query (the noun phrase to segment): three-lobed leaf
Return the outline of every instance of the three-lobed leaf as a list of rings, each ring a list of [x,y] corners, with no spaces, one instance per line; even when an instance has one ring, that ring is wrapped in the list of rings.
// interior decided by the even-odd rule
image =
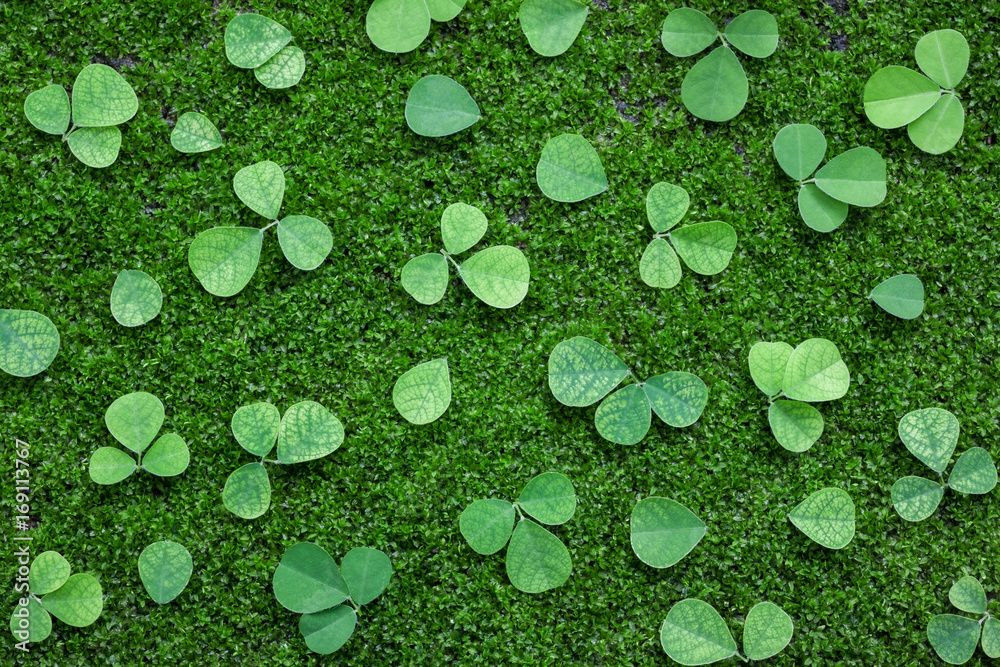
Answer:
[[[523,0],[518,13],[520,25],[532,49],[540,55],[548,57],[558,56],[570,48],[584,26],[590,7],[575,0]]]
[[[562,404],[573,407],[583,407],[591,405],[601,399],[614,389],[629,374],[626,366],[614,353],[598,343],[586,337],[577,336],[556,345],[550,355],[548,363],[548,383],[554,397]]]
[[[692,67],[685,76],[682,82],[681,94],[682,102],[689,112],[701,119],[714,122],[724,122],[732,119],[742,111],[748,99],[749,85],[744,69],[736,56],[728,46],[723,45],[716,48]]]
[[[563,134],[549,139],[543,149],[536,170],[536,178],[539,188],[545,196],[556,201],[569,203],[578,202],[602,193],[608,189],[608,182],[606,174],[597,151],[585,138],[577,134]]]
[[[577,498],[571,481],[564,474],[553,472],[539,474],[530,480],[524,488],[518,498],[517,503],[525,512],[542,524],[551,525],[560,525],[570,520],[575,513]]]
[[[245,69],[253,69],[261,66],[284,48],[292,39],[291,33],[282,25],[266,17],[255,14],[240,14],[233,18],[226,26],[224,38],[226,57],[234,66]]]
[[[119,324],[128,327],[137,327],[149,322],[158,315],[162,307],[162,292],[157,282],[146,273],[136,270],[126,270],[119,273],[113,286],[110,301],[112,315]]]
[[[311,401],[303,401],[290,406],[281,419],[277,444],[277,456],[280,463],[289,464],[309,461],[324,457],[339,448],[344,440],[344,430],[340,421],[321,404]]]
[[[207,230],[198,235],[192,243],[188,252],[189,265],[196,278],[209,293],[221,297],[227,297],[236,295],[247,285],[257,269],[262,247],[263,235],[259,229],[244,227],[221,227]]]
[[[743,643],[744,651],[748,659],[757,661],[769,658],[782,651],[790,642],[794,631],[793,623],[788,614],[775,604],[770,602],[762,602],[755,605],[747,615],[744,628]]]
[[[567,581],[572,571],[572,563],[568,550],[560,540],[538,524],[528,519],[519,521],[513,532],[507,551],[505,565],[508,577],[515,588],[527,593],[541,593],[561,585]]]
[[[665,568],[673,566],[693,550],[706,533],[706,525],[693,513],[681,504],[667,498],[652,496],[639,501],[634,508],[630,516],[631,546],[637,557],[644,563],[655,568]]]
[[[213,150],[223,145],[222,136],[214,124],[205,115],[195,112],[186,112],[179,117],[171,132],[170,139],[171,145],[178,151],[184,153],[199,153]]]
[[[471,257],[460,265],[459,273],[464,282],[477,297],[488,305],[496,308],[507,309],[516,306],[526,297],[530,282],[530,267],[526,258],[520,249],[507,245],[500,245],[484,249]]]
[[[853,540],[856,525],[855,506],[848,494],[840,488],[824,488],[810,495],[789,513],[789,518],[796,527],[812,540],[829,549],[840,549],[845,547]]]
[[[39,374],[49,367],[58,353],[60,342],[60,335],[51,320],[44,315],[34,311],[11,309],[0,309],[0,370],[17,377],[29,377]]]
[[[440,75],[428,75],[421,78],[410,91],[407,97],[404,114],[408,127],[416,134],[427,137],[441,137],[454,134],[475,124],[481,117],[479,106],[463,86],[449,77]]]
[[[186,588],[193,572],[193,562],[190,553],[183,545],[170,541],[160,541],[149,545],[143,550],[138,559],[138,571],[146,591],[157,604],[166,604],[172,601]]]
[[[924,305],[924,287],[918,276],[907,274],[901,274],[887,279],[875,287],[870,294],[870,298],[884,310],[889,313],[902,319],[914,319],[923,313]]]
[[[150,445],[162,426],[165,415],[164,406],[158,398],[147,392],[134,392],[117,398],[106,411],[105,422],[110,433],[123,445],[134,452],[141,453]]]
[[[407,421],[419,425],[430,423],[441,417],[450,405],[452,394],[448,358],[439,358],[416,366],[405,372],[395,383],[392,396],[394,406]]]
[[[683,665],[703,665],[729,658],[737,653],[737,646],[724,620],[712,606],[700,600],[690,598],[679,601],[671,607],[661,627],[660,634],[661,646],[670,658]]]
[[[912,411],[902,417],[898,425],[898,433],[906,448],[917,458],[936,472],[940,473],[944,471],[957,445],[960,432],[959,420],[949,411],[939,408],[926,408]]]
[[[490,555],[496,553],[507,544],[514,528],[515,510],[512,504],[506,501],[497,499],[482,499],[474,502],[464,509],[459,519],[460,532],[473,550],[482,555]]]

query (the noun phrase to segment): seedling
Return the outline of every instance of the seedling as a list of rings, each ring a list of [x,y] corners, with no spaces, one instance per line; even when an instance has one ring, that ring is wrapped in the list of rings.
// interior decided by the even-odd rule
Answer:
[[[452,396],[448,362],[448,358],[440,358],[416,366],[404,373],[395,383],[393,391],[393,403],[399,413],[409,422],[419,425],[430,423],[442,416],[449,406]]]
[[[185,547],[173,541],[160,541],[149,545],[143,550],[138,559],[138,570],[145,589],[153,601],[161,605],[171,602],[187,587],[193,571],[193,563],[191,555]]]
[[[19,583],[16,591],[29,593],[20,599],[10,619],[10,630],[20,644],[35,643],[43,641],[51,634],[53,616],[72,627],[85,627],[94,623],[101,615],[103,608],[103,591],[98,581],[89,574],[71,575],[71,565],[62,555],[54,551],[47,551],[37,555],[30,565],[27,589]]]
[[[856,528],[856,512],[854,503],[846,492],[837,488],[824,488],[807,497],[789,513],[788,517],[793,524],[809,538],[826,548],[837,550],[844,548],[853,540]]]
[[[676,564],[692,551],[706,533],[706,526],[697,516],[684,506],[672,500],[661,497],[648,497],[638,502],[632,512],[630,520],[631,534],[631,545],[637,557],[644,563],[655,568],[667,568]]]
[[[227,24],[224,39],[227,59],[238,68],[254,70],[254,75],[261,84],[272,89],[281,89],[293,86],[299,82],[305,71],[305,60],[303,51],[290,43],[293,36],[284,26],[264,16],[249,13],[237,15]]]
[[[170,136],[171,145],[178,151],[184,153],[199,153],[213,150],[223,145],[221,134],[214,124],[204,115],[194,112],[187,112],[180,116],[175,124]]]
[[[774,16],[763,10],[751,10],[739,15],[727,25],[724,32],[719,32],[713,22],[701,12],[691,8],[680,8],[669,13],[662,26],[661,41],[666,51],[677,57],[687,57],[695,55],[712,45],[718,37],[722,44],[692,67],[682,82],[681,95],[683,104],[695,117],[714,122],[724,122],[732,119],[742,111],[748,99],[749,85],[744,69],[730,45],[747,55],[756,58],[767,58],[776,50],[778,39],[778,27]]]
[[[138,102],[135,92],[122,76],[109,66],[94,63],[84,68],[77,77],[72,88],[73,102],[71,107],[69,95],[61,85],[52,84],[30,94],[25,100],[24,111],[29,122],[38,129],[48,134],[61,135],[73,154],[86,165],[95,168],[108,167],[117,160],[122,140],[121,132],[116,126],[126,122],[137,114]]]
[[[254,519],[264,514],[270,506],[271,486],[265,463],[294,464],[322,458],[338,449],[344,441],[344,430],[340,421],[321,404],[310,401],[304,401],[292,405],[281,418],[277,408],[270,403],[260,402],[241,407],[234,413],[231,424],[232,431],[238,443],[248,452],[261,458],[259,462],[246,464],[229,475],[222,493],[224,506],[231,512],[244,519]],[[264,460],[277,443],[277,460]]]
[[[870,294],[870,298],[883,309],[887,312],[899,318],[908,320],[917,318],[922,314],[924,307],[924,286],[916,275],[902,274],[887,279],[874,288]]]
[[[385,589],[390,581],[392,570],[389,557],[381,551],[369,548],[353,548],[345,555],[339,568],[326,550],[312,542],[301,542],[287,549],[273,576],[273,592],[278,602],[288,610],[301,614],[299,629],[309,650],[319,654],[330,654],[342,647],[354,633],[361,607],[375,600]]]
[[[745,662],[763,660],[780,653],[790,642],[794,631],[792,619],[778,606],[770,602],[757,603],[748,613],[744,624],[743,646],[746,657],[738,653],[737,645],[726,623],[714,608],[702,600],[690,598],[679,601],[671,607],[661,627],[660,634],[661,646],[670,658],[683,665],[704,665],[727,659],[735,656]]]
[[[655,234],[642,255],[639,266],[641,280],[653,288],[672,288],[678,284],[682,276],[679,254],[691,271],[703,275],[716,275],[728,267],[737,243],[736,231],[727,223],[715,221],[687,225],[670,232],[681,220],[688,210],[690,201],[687,191],[681,187],[661,182],[654,184],[647,195],[646,202],[647,219]]]
[[[926,519],[934,513],[942,500],[945,490],[950,488],[961,493],[981,495],[991,492],[997,484],[997,469],[989,453],[984,448],[974,447],[965,451],[954,465],[946,483],[940,483],[918,476],[908,476],[896,481],[891,490],[893,505],[900,517],[907,521],[916,522]],[[940,408],[926,408],[913,411],[903,416],[898,425],[898,433],[905,446],[914,456],[941,476],[950,461],[958,442],[960,431],[959,421],[951,412]]]
[[[106,411],[105,422],[109,431],[119,442],[137,455],[138,461],[119,449],[112,447],[101,447],[93,453],[89,466],[90,477],[96,483],[104,485],[116,484],[127,478],[138,468],[160,477],[171,477],[181,474],[188,467],[190,460],[189,450],[184,440],[174,433],[164,434],[153,443],[164,421],[164,406],[157,397],[145,392],[135,392],[116,399]]]
[[[571,203],[578,202],[602,193],[608,189],[608,180],[599,156],[591,144],[582,136],[574,134],[564,134],[549,139],[544,147],[536,168],[536,182],[544,195],[556,201]]]
[[[751,348],[748,359],[751,376],[756,386],[769,398],[768,421],[773,434],[780,445],[788,451],[799,453],[807,451],[822,435],[824,428],[823,418],[819,411],[808,403],[837,400],[846,394],[850,385],[850,374],[835,344],[825,339],[807,339],[794,349],[785,342],[759,342]]]
[[[34,311],[7,309],[0,309],[0,370],[16,377],[30,377],[41,373],[50,366],[57,354],[60,346],[60,336],[54,324],[46,316]]]
[[[590,7],[575,0],[524,0],[520,7],[518,15],[521,28],[533,50],[541,56],[554,57],[562,54],[572,46],[586,21]]]
[[[986,593],[979,581],[971,576],[964,576],[953,584],[949,592],[949,600],[953,606],[961,611],[982,616],[978,621],[967,617],[954,614],[942,614],[933,616],[927,625],[927,637],[938,656],[946,663],[960,665],[971,659],[980,641],[984,653],[990,658],[1000,658],[1000,621],[989,613]]]
[[[509,579],[514,587],[526,593],[541,593],[560,586],[568,580],[572,570],[572,562],[568,551],[562,541],[540,525],[562,525],[574,516],[577,501],[575,491],[569,479],[560,473],[550,472],[538,475],[528,482],[515,503],[497,499],[476,500],[461,513],[459,521],[460,531],[473,550],[482,555],[492,555],[508,544],[505,565]],[[523,512],[536,519],[539,523],[525,518]],[[519,519],[515,528],[515,510]]]
[[[918,42],[915,51],[916,64],[926,76],[906,67],[891,66],[878,70],[866,83],[864,91],[864,109],[869,120],[879,128],[892,129],[906,125],[909,138],[916,147],[927,153],[940,154],[951,150],[961,138],[964,128],[965,112],[955,88],[966,75],[970,58],[970,48],[964,36],[954,30],[946,29],[925,34]]]
[[[428,75],[420,79],[413,87],[408,95],[405,108],[405,116],[408,127],[416,134],[427,137],[440,137],[454,134],[475,124],[480,118],[480,109],[475,101],[461,84],[446,76]]]
[[[285,180],[283,170],[275,162],[265,161],[241,169],[234,177],[234,189],[240,200],[252,210],[270,220],[270,224],[260,229],[247,227],[217,227],[204,231],[195,238],[188,251],[189,265],[197,279],[208,292],[216,296],[227,297],[237,294],[248,284],[258,266],[265,231],[276,225],[280,247],[287,260],[298,269],[308,271],[318,268],[333,248],[333,236],[326,224],[310,216],[294,215],[278,220],[285,190]]]
[[[554,397],[562,404],[573,407],[586,407],[600,401],[628,377],[635,381],[612,394],[598,406],[594,418],[597,431],[605,439],[618,444],[631,445],[639,443],[646,435],[651,425],[651,416],[654,411],[668,425],[681,428],[693,425],[700,417],[708,401],[708,388],[701,379],[690,373],[675,371],[652,377],[640,383],[621,360],[610,350],[589,338],[577,336],[558,344],[551,352],[548,364],[548,383]]]
[[[478,298],[492,307],[506,309],[518,305],[526,296],[530,280],[530,269],[524,254],[517,248],[506,245],[494,246],[481,251],[459,265],[452,257],[470,249],[481,240],[487,229],[487,219],[479,208],[462,203],[456,203],[449,206],[442,215],[441,228],[444,247],[439,253],[428,253],[410,259],[402,269],[401,280],[403,288],[421,304],[431,305],[441,301],[447,288],[449,278],[448,261],[454,265],[463,281]]]
[[[110,299],[111,312],[115,320],[120,324],[127,327],[137,327],[147,323],[158,315],[162,307],[162,292],[157,282],[146,273],[136,270],[127,270],[119,273],[113,286]]]
[[[856,147],[833,158],[816,173],[814,178],[808,178],[819,166],[826,154],[827,144],[825,137],[819,129],[809,124],[794,124],[783,127],[777,134],[773,142],[773,152],[782,170],[799,184],[798,209],[805,224],[814,230],[825,233],[835,230],[846,220],[850,205],[873,208],[886,198],[886,164],[880,154],[869,147]]]
[[[432,19],[439,22],[449,21],[457,16],[468,0],[373,0],[366,16],[366,31],[373,44],[379,49],[392,53],[405,53],[413,50],[420,46],[429,34]]]

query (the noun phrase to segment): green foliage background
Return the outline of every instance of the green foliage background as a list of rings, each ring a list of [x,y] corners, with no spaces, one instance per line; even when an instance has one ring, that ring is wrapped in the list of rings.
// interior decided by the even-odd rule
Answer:
[[[2,520],[12,527],[13,439],[32,444],[33,552],[58,549],[78,571],[96,574],[106,592],[105,613],[90,629],[57,626],[25,662],[69,666],[147,659],[152,664],[318,665],[271,591],[270,578],[285,548],[300,540],[315,540],[339,558],[355,545],[384,549],[396,570],[387,592],[363,610],[355,637],[324,664],[663,665],[657,629],[674,601],[694,595],[717,607],[740,642],[742,617],[760,600],[775,601],[795,619],[796,636],[774,665],[897,665],[935,662],[923,631],[931,615],[948,611],[947,590],[965,572],[983,580],[993,600],[1000,589],[1000,500],[950,494],[932,519],[907,525],[891,509],[889,488],[901,476],[929,472],[898,441],[895,424],[906,411],[939,404],[955,412],[964,427],[957,453],[978,444],[1000,459],[995,437],[1000,406],[998,232],[997,84],[1000,4],[869,2],[714,2],[709,15],[718,25],[753,6],[775,12],[782,33],[777,53],[764,61],[741,57],[751,83],[750,103],[732,123],[698,122],[680,106],[680,81],[697,59],[674,59],[659,44],[660,23],[676,3],[596,0],[580,37],[566,55],[550,60],[532,53],[516,21],[517,2],[474,1],[410,55],[376,51],[364,33],[365,2],[259,2],[251,8],[288,26],[308,60],[303,81],[287,91],[269,91],[224,59],[223,27],[245,4],[186,0],[130,3],[77,1],[56,3],[0,2],[0,164],[0,304],[48,314],[62,333],[62,350],[49,371],[26,381],[0,374]],[[674,369],[696,373],[710,385],[710,402],[699,424],[679,431],[658,422],[640,445],[626,449],[598,439],[589,410],[560,407],[546,387],[546,360],[555,343],[579,333],[612,347],[641,378]],[[335,231],[334,252],[319,270],[305,274],[287,264],[271,231],[256,276],[240,296],[223,300],[205,293],[187,267],[186,250],[196,234],[214,225],[263,225],[232,193],[237,169],[267,158],[287,169],[285,210],[321,218]],[[565,586],[537,597],[519,593],[507,581],[501,556],[479,557],[458,532],[458,513],[478,497],[511,498],[536,474],[549,469],[569,474],[581,499],[574,519],[554,531],[572,551],[575,573]],[[904,133],[872,127],[860,109],[864,83],[880,66],[913,65],[913,47],[924,32],[945,26],[960,30],[972,44],[972,63],[960,90],[969,118],[959,147],[939,158],[918,152]],[[247,523],[223,510],[220,493],[227,474],[249,460],[228,429],[237,406],[269,399],[283,411],[299,400],[317,400],[337,414],[347,429],[345,446],[326,459],[271,472],[276,503],[262,519]],[[423,308],[403,292],[398,273],[409,257],[440,245],[439,215],[454,200],[478,205],[491,221],[483,246],[507,243],[524,249],[534,276],[527,300],[511,311],[494,311],[454,282],[441,304]],[[808,454],[788,454],[769,435],[765,401],[749,377],[746,354],[757,340],[799,341],[817,335],[837,342],[854,377],[848,396],[822,407],[827,432]],[[814,234],[798,218],[795,187],[770,155],[773,134],[791,122],[814,122],[829,138],[829,157],[861,144],[877,148],[889,163],[889,197],[878,209],[856,209],[833,235]],[[85,169],[61,141],[30,128],[20,108],[28,93],[52,81],[68,86],[90,61],[117,66],[140,96],[140,114],[125,126],[122,157],[108,170]],[[643,197],[659,179],[685,186],[693,199],[687,222],[722,219],[736,228],[740,242],[729,270],[711,279],[686,272],[677,289],[656,292],[639,281],[638,260],[650,237]],[[192,467],[173,481],[142,474],[106,489],[89,482],[89,454],[111,441],[102,416],[114,398],[134,390],[150,391],[168,408],[163,432],[176,431],[191,445]],[[629,548],[628,517],[636,500],[652,493],[681,501],[708,524],[708,535],[684,561],[663,572],[643,566]],[[534,165],[547,138],[578,131],[594,143],[610,176],[609,192],[575,206],[548,201],[534,185]],[[480,104],[484,117],[474,128],[444,139],[423,139],[407,130],[402,110],[411,85],[431,72],[455,77]],[[859,507],[857,538],[842,552],[820,548],[785,520],[790,508],[823,485],[845,488]],[[449,356],[455,396],[446,416],[426,428],[410,426],[391,407],[392,384],[408,367]],[[145,545],[175,539],[192,551],[196,574],[180,598],[161,609],[143,591],[135,562]],[[129,330],[114,323],[107,300],[121,269],[147,270],[164,289],[164,310],[152,324]],[[888,316],[866,297],[872,286],[902,271],[918,274],[927,288],[927,311],[911,323]],[[189,109],[205,113],[224,133],[226,146],[205,155],[183,156],[168,145],[173,120]],[[16,563],[7,540],[0,608],[9,614]]]

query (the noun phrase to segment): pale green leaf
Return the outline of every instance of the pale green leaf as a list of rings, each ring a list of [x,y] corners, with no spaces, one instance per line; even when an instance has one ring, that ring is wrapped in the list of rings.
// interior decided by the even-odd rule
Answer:
[[[513,505],[507,501],[495,499],[483,499],[474,502],[464,509],[459,519],[460,532],[473,550],[482,555],[490,555],[497,552],[505,546],[510,538],[514,527],[515,513]]]
[[[940,659],[949,664],[960,665],[965,663],[973,656],[980,638],[981,626],[977,621],[966,617],[950,614],[943,614],[932,617],[927,627],[927,638]]]
[[[62,555],[55,551],[46,551],[35,557],[31,563],[28,579],[30,593],[35,596],[40,596],[53,592],[65,584],[71,573],[71,565]]]
[[[302,542],[294,545],[286,550],[273,576],[273,589],[275,597],[281,605],[293,612],[307,614],[321,611],[342,603],[349,597],[348,586],[334,560],[324,549],[311,542]]]
[[[308,216],[296,215],[286,217],[277,224],[277,232],[280,246],[287,260],[298,269],[307,271],[317,269],[329,254],[333,246],[333,236],[328,226],[319,220]]]
[[[10,621],[10,629],[17,642],[28,641],[34,643],[42,642],[51,634],[52,622],[50,615],[34,597],[28,597],[26,606],[17,605],[12,613]]]
[[[560,525],[570,520],[575,512],[577,499],[572,483],[564,474],[553,472],[539,474],[530,480],[523,490],[518,498],[517,503],[525,512],[542,524],[551,525]]]
[[[984,448],[974,447],[967,450],[959,457],[948,478],[948,486],[958,492],[979,495],[988,493],[996,487],[998,478],[996,467],[990,455]]]
[[[953,606],[962,611],[982,615],[987,612],[987,599],[986,594],[981,584],[976,578],[967,575],[956,581],[949,591],[949,601]]]
[[[745,72],[737,57],[727,45],[719,46],[693,66],[683,79],[681,91],[682,102],[689,112],[700,119],[716,122],[724,122],[732,119],[742,111],[748,98],[749,86]]]
[[[900,479],[894,484],[891,490],[891,496],[894,507],[901,518],[907,521],[914,522],[922,521],[932,515],[937,509],[943,496],[944,488],[941,484],[925,478],[914,476],[908,476]]]
[[[226,25],[224,38],[226,57],[236,67],[247,69],[259,67],[284,48],[292,40],[292,35],[285,27],[270,19],[256,14],[239,14]]]
[[[774,16],[768,12],[761,10],[752,10],[741,13],[726,26],[725,33],[726,40],[733,46],[747,55],[757,58],[767,58],[775,52],[778,42],[778,29],[777,22]]]
[[[121,131],[116,127],[84,127],[71,132],[66,140],[69,147],[74,156],[87,166],[94,168],[104,168],[109,166],[117,160],[122,140]]]
[[[229,511],[243,519],[253,519],[263,515],[269,509],[271,496],[271,487],[268,474],[263,464],[254,462],[243,466],[236,470],[227,478],[222,494],[223,504]]]
[[[646,213],[650,225],[655,232],[660,233],[668,231],[679,223],[688,210],[690,203],[690,197],[686,190],[682,187],[662,182],[658,182],[651,187],[646,198]]]
[[[100,447],[92,454],[89,466],[89,475],[96,484],[109,485],[119,483],[130,476],[136,470],[137,464],[133,458],[124,452],[112,447]]]
[[[682,428],[692,425],[701,417],[708,400],[708,388],[698,376],[686,372],[674,371],[649,378],[642,386],[654,411],[664,422],[673,427]]]
[[[138,110],[138,101],[135,92],[122,76],[112,68],[101,64],[90,64],[78,74],[72,89],[72,119],[74,124],[80,128],[113,126],[126,122],[135,116]]]
[[[985,620],[982,629],[982,648],[987,657],[995,659],[1000,657],[1000,620],[992,617]]]
[[[262,161],[243,168],[238,171],[233,180],[234,191],[242,202],[254,211],[271,220],[277,219],[282,203],[285,190],[285,178],[281,167],[272,161]]]
[[[52,84],[29,94],[24,103],[24,113],[29,122],[38,129],[49,134],[58,135],[64,134],[69,127],[71,116],[71,110],[69,98],[65,89],[60,85]]]
[[[480,110],[476,102],[462,85],[447,76],[429,75],[421,78],[413,87],[407,97],[404,114],[408,127],[417,134],[426,137],[440,137],[454,134],[475,124],[480,118]]]
[[[812,494],[794,508],[788,516],[792,523],[808,537],[824,547],[831,549],[840,549],[848,545],[854,537],[856,524],[854,503],[846,492],[837,488],[824,488]]]
[[[706,525],[693,513],[682,505],[670,499],[653,496],[639,501],[633,509],[630,520],[631,536],[631,545],[637,557],[644,563],[655,568],[667,568],[676,564],[692,551],[706,533]]]
[[[163,405],[158,398],[146,392],[134,392],[117,398],[106,411],[105,422],[110,433],[122,444],[134,452],[141,453],[150,445],[162,426],[165,414]]]
[[[467,0],[427,0],[427,4],[433,21],[444,22],[454,19],[459,14],[466,4]]]
[[[959,420],[950,412],[940,408],[926,408],[909,412],[901,418],[898,428],[900,438],[908,450],[917,458],[936,472],[943,472],[947,466],[958,442],[960,431]]]
[[[373,0],[366,16],[366,31],[373,44],[379,49],[392,53],[405,53],[416,49],[429,34],[431,18],[429,10],[425,0]]]
[[[184,472],[190,463],[190,453],[186,442],[178,435],[171,433],[159,437],[142,458],[142,466],[147,472],[160,477],[169,477],[178,475]]]
[[[572,562],[568,551],[563,543],[548,531],[531,520],[525,519],[519,522],[514,530],[507,550],[505,566],[509,578],[514,587],[526,593],[541,593],[561,585],[567,581],[572,571]]]
[[[779,606],[770,602],[763,602],[755,605],[747,615],[744,628],[743,644],[746,657],[751,660],[764,660],[773,656],[782,651],[790,643],[794,630],[792,620]]]
[[[297,85],[304,74],[306,65],[303,51],[296,46],[288,45],[264,63],[254,69],[255,78],[264,86],[271,89],[284,89]]]
[[[140,326],[154,319],[160,312],[162,305],[162,292],[156,281],[146,273],[136,270],[126,270],[119,273],[113,286],[110,301],[112,315],[119,324],[128,327]]]
[[[138,571],[146,591],[157,604],[167,604],[176,598],[186,587],[192,575],[193,569],[192,557],[186,548],[180,544],[170,541],[160,541],[149,545],[143,550],[138,559]]]
[[[583,407],[591,405],[605,396],[624,380],[629,372],[621,360],[612,352],[603,346],[588,338],[578,336],[557,344],[551,353],[548,363],[548,381],[550,389],[557,400],[564,405],[575,407]]]
[[[887,312],[897,317],[908,320],[916,318],[923,312],[924,304],[924,286],[917,276],[906,274],[901,274],[890,278],[882,282],[871,291],[870,298]]]
[[[662,238],[654,238],[647,246],[640,260],[639,268],[641,280],[651,287],[668,289],[677,285],[682,277],[682,269],[677,255],[670,244]]]
[[[815,178],[816,185],[826,194],[833,198],[848,204],[863,207],[871,207],[879,204],[886,198],[886,167],[884,159],[873,149],[866,147],[857,147],[838,155],[821,168]]]
[[[958,97],[951,94],[945,94],[927,112],[907,126],[908,136],[915,146],[926,153],[935,154],[940,154],[950,151],[959,141],[964,130],[965,116],[964,109]]]
[[[389,557],[381,551],[376,549],[359,547],[351,549],[344,557],[341,564],[341,573],[346,583],[352,600],[358,605],[365,605],[376,599],[384,591],[388,584],[392,573],[391,563]]]
[[[477,253],[460,265],[459,274],[471,291],[486,304],[496,308],[507,309],[518,305],[526,296],[530,281],[530,268],[527,260],[521,250],[512,246],[500,245],[488,248]]]
[[[703,13],[694,9],[683,7],[671,11],[664,20],[661,29],[661,42],[664,48],[672,55],[679,57],[687,57],[699,53],[712,44],[718,38],[718,31],[714,23]]]
[[[222,136],[214,124],[205,116],[196,112],[186,112],[179,117],[171,132],[170,138],[171,144],[177,151],[184,153],[198,153],[213,150],[223,145]]]
[[[347,605],[339,605],[330,609],[314,613],[304,614],[299,620],[299,631],[303,636],[307,647],[315,653],[323,655],[333,653],[343,646],[350,638],[355,630],[357,619],[356,611]]]
[[[850,385],[850,374],[835,344],[823,338],[807,339],[797,346],[789,357],[782,382],[782,391],[790,399],[808,402],[818,402],[836,400],[846,395]]]
[[[54,324],[43,314],[33,311],[10,309],[0,309],[0,370],[17,377],[30,377],[42,372],[50,366],[58,352],[60,344],[60,336]]]
[[[340,421],[324,407],[318,403],[310,401],[303,401],[290,406],[280,421],[277,448],[277,456],[280,463],[287,464],[304,462],[324,457],[339,448],[344,440],[344,430]]]
[[[595,425],[598,432],[602,437],[617,444],[626,445],[634,445],[641,441],[648,431],[651,423],[651,408],[649,399],[641,386],[634,384],[625,387],[612,394],[602,402],[595,412]]]
[[[762,392],[771,397],[780,393],[788,360],[794,350],[791,346],[783,342],[759,342],[752,347],[748,356],[748,362],[751,376],[755,384]]]
[[[812,174],[820,165],[826,153],[827,142],[822,131],[810,124],[793,124],[784,127],[778,132],[773,141],[773,152],[780,167],[789,177],[798,181],[802,181]]]
[[[716,275],[728,267],[737,243],[736,231],[729,224],[719,221],[707,222],[683,226],[670,232],[670,238],[678,255],[691,270],[702,275]]]
[[[440,302],[448,286],[448,265],[447,260],[441,253],[427,253],[409,260],[401,272],[401,282],[404,289],[421,304],[430,305]]]
[[[943,29],[928,33],[919,40],[915,49],[915,56],[918,67],[931,79],[943,88],[950,89],[958,85],[967,72],[970,59],[970,50],[968,42],[962,34],[952,29]]]
[[[846,220],[849,210],[849,205],[826,194],[813,183],[809,183],[800,187],[798,197],[798,209],[803,222],[813,230],[823,233],[828,233],[834,231]]]
[[[933,106],[942,93],[939,86],[923,75],[906,67],[890,66],[879,70],[869,79],[864,88],[864,111],[870,121],[877,126],[884,129],[898,128],[913,122]]]
[[[521,27],[532,49],[541,56],[554,57],[560,55],[570,48],[580,32],[586,20],[589,10],[588,6],[575,0],[524,0],[520,7],[518,15]]]
[[[235,438],[244,449],[253,455],[262,457],[267,455],[273,448],[277,440],[280,421],[280,413],[274,405],[266,402],[260,402],[240,407],[234,414],[231,421],[231,428]]]
[[[95,578],[87,574],[77,574],[71,576],[64,585],[57,590],[43,597],[41,601],[43,607],[54,616],[68,625],[75,627],[85,627],[90,625],[98,619],[103,609],[103,592],[101,586]]]
[[[661,627],[660,634],[661,646],[670,658],[683,665],[704,665],[729,658],[737,653],[737,646],[725,622],[712,606],[698,599],[686,599],[678,602],[671,607]]]
[[[477,207],[462,203],[454,203],[447,207],[443,214],[441,220],[442,238],[446,251],[452,254],[459,254],[471,248],[479,242],[487,231],[488,223],[485,214]]]
[[[604,192],[608,187],[608,180],[599,156],[591,144],[583,137],[577,134],[564,134],[549,139],[544,147],[536,168],[536,178],[539,188],[545,196],[556,201],[572,203],[581,201]]]
[[[787,450],[798,453],[807,451],[819,438],[823,434],[824,424],[822,416],[816,408],[808,404],[797,401],[779,400],[771,404],[768,411],[768,421],[773,434],[778,443]]]
[[[188,261],[194,275],[208,292],[216,296],[227,297],[237,294],[247,285],[257,269],[261,252],[263,235],[259,229],[244,227],[221,227],[207,230],[195,238],[188,250]]]
[[[407,421],[419,425],[430,423],[441,417],[450,405],[452,394],[448,358],[439,358],[416,366],[405,372],[395,383],[392,396],[394,406]]]

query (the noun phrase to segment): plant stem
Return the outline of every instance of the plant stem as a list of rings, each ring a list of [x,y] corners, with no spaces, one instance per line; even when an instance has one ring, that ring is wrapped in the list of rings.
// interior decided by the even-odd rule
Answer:
[[[442,255],[443,255],[455,266],[456,270],[460,273],[460,265],[453,259],[452,255],[442,248],[440,251]]]
[[[278,224],[280,222],[277,220],[275,220],[270,223],[260,230],[263,235],[263,232],[272,227]]]
[[[70,128],[62,135],[62,141],[66,141],[69,135],[77,129],[77,126],[73,123]]]
[[[515,510],[516,510],[520,520],[524,520],[524,515],[523,515],[519,506],[518,503],[514,503],[512,504]]]

